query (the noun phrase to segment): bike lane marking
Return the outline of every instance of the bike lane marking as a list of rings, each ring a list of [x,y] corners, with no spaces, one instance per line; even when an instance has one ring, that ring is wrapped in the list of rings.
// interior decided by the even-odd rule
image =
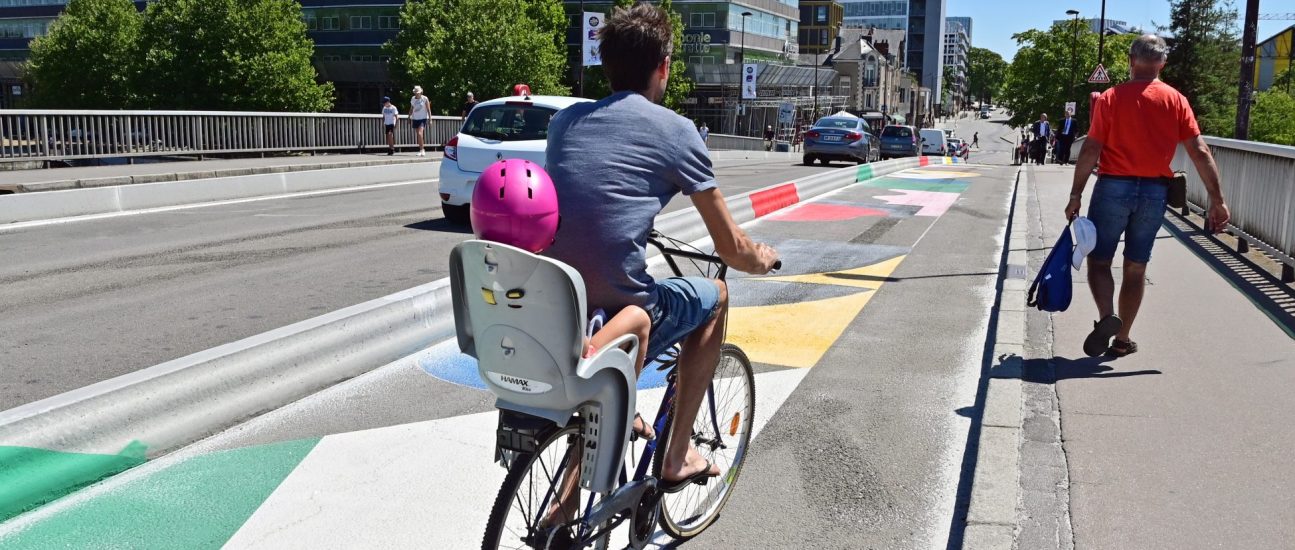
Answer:
[[[440,518],[453,518],[453,510],[471,509],[481,516],[480,521],[454,520],[462,529],[457,531],[452,543],[440,547],[459,547],[467,540],[479,537],[484,528],[484,519],[504,471],[491,462],[492,440],[481,435],[494,429],[495,412],[490,412],[366,431],[325,436],[315,450],[293,461],[292,445],[261,445],[200,456],[220,455],[220,459],[199,460],[191,456],[136,480],[117,485],[113,490],[100,494],[106,505],[87,501],[63,510],[52,521],[26,525],[18,534],[28,541],[93,540],[96,546],[137,547],[153,533],[165,533],[168,526],[181,526],[193,521],[227,525],[213,519],[214,515],[236,518],[238,514],[207,514],[179,496],[183,491],[157,489],[178,486],[209,495],[205,500],[211,506],[254,499],[265,485],[283,488],[283,498],[277,488],[238,531],[237,540],[262,540],[265,532],[282,534],[287,547],[312,546],[291,542],[301,537],[307,523],[320,532],[329,532],[327,526],[346,532],[318,539],[321,546],[353,546],[335,543],[350,536],[365,541],[357,546],[373,546],[369,538],[387,530],[418,529],[419,525],[445,526]],[[833,292],[844,291],[858,308],[829,307],[805,301],[823,316],[841,317],[846,324],[860,313],[872,291],[881,286],[904,257],[897,255],[859,267],[855,264],[816,273],[767,277],[764,281],[753,278],[736,279],[737,284],[776,286],[780,284],[823,288]],[[338,471],[325,476],[338,482],[379,487],[417,485],[417,481],[465,481],[464,491],[448,487],[436,493],[419,493],[396,499],[393,492],[373,494],[376,504],[349,508],[340,516],[309,500],[297,501],[302,495],[322,493],[318,480],[303,484],[293,481],[299,468],[304,476],[317,476],[328,467],[298,468],[308,462],[315,464],[340,464]],[[757,432],[807,373],[806,368],[757,373]],[[442,468],[431,468],[426,461],[397,468],[405,454],[415,454],[416,450],[397,452],[370,443],[410,441],[444,462]],[[286,481],[271,478],[260,485],[246,483],[247,473],[273,462],[287,466]],[[136,512],[115,518],[116,528],[105,530],[92,511],[98,506],[123,506]],[[208,483],[196,485],[178,464],[188,464],[196,470],[224,471],[224,475],[208,477]],[[813,347],[825,350],[835,341],[835,337],[819,339]],[[482,456],[466,454],[465,445],[485,450]],[[759,316],[758,307],[778,307],[787,303],[752,307],[753,323]],[[329,495],[347,501],[355,490]],[[470,434],[469,442],[440,435]],[[485,499],[483,504],[465,501],[465,494]],[[761,344],[751,342],[748,351],[760,355]],[[425,533],[419,534],[414,545],[427,546]],[[912,216],[901,209],[889,211],[896,217]],[[425,372],[428,361],[408,365]],[[741,305],[733,309],[739,318],[745,314]],[[210,464],[229,463],[234,467],[214,468]],[[310,518],[329,518],[317,526]],[[436,476],[435,472],[451,472],[453,476]],[[823,198],[840,199],[839,194],[829,194]],[[807,249],[800,252],[814,254],[819,249]],[[766,399],[781,395],[776,404]],[[0,542],[12,540],[0,533]],[[475,364],[467,363],[470,368],[475,377]],[[831,297],[821,300],[837,305]],[[490,420],[484,425],[478,425],[482,418]],[[657,385],[649,381],[639,387]],[[447,345],[457,354],[451,340]],[[322,497],[317,503],[332,502]],[[206,540],[219,546],[213,537]],[[803,356],[798,364],[809,362]],[[328,449],[317,455],[318,448]],[[779,364],[775,358],[767,363]]]

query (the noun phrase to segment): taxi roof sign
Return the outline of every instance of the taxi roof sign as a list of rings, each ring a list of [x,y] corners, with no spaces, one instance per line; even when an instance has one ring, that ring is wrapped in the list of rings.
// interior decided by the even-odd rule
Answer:
[[[1108,73],[1102,64],[1099,64],[1088,79],[1088,83],[1103,84],[1107,84],[1111,82]]]

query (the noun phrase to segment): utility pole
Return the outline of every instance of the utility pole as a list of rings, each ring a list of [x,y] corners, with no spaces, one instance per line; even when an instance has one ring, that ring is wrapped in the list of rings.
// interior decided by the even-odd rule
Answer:
[[[745,24],[747,17],[753,15],[751,12],[747,11],[741,14],[741,26],[740,53],[740,62],[738,65],[738,72],[739,76],[738,83],[738,108],[734,113],[734,135],[738,134],[737,127],[738,111],[740,111],[744,105],[743,94],[743,84],[745,76],[745,48],[744,44],[745,40]]]
[[[1072,40],[1072,51],[1070,73],[1070,95],[1073,99],[1074,95],[1076,76],[1077,50],[1077,41],[1080,29],[1079,24],[1079,16],[1080,12],[1072,9],[1067,11],[1066,13],[1073,16],[1072,27],[1073,27]]]
[[[813,110],[810,118],[817,116],[817,86],[818,76],[819,56],[821,52],[821,48],[816,48],[815,53],[814,79],[811,85],[811,94],[813,98]]]
[[[1106,0],[1102,0],[1099,27],[1099,41],[1098,64],[1103,66],[1104,60],[1104,42],[1106,26],[1106,21],[1105,17],[1106,11]]]
[[[1247,0],[1242,42],[1237,116],[1234,134],[1235,139],[1248,140],[1248,132],[1254,71],[1259,0]]]

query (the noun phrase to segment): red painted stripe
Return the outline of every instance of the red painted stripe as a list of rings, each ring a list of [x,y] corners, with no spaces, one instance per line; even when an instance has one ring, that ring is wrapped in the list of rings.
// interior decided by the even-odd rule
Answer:
[[[928,166],[930,161],[928,157],[924,156],[921,156],[919,160],[919,166]]]
[[[798,192],[794,183],[789,183],[753,193],[749,196],[755,214],[757,218],[799,202]]]

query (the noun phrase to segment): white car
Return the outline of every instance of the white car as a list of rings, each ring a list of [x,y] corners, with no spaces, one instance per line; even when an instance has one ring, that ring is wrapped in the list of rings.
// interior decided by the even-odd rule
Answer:
[[[499,98],[479,103],[469,114],[458,134],[446,144],[440,168],[439,193],[445,218],[452,222],[465,224],[470,222],[470,202],[477,180],[486,167],[499,160],[513,158],[525,159],[544,165],[549,120],[560,110],[576,103],[592,101],[584,98],[555,96],[523,95]]]
[[[939,129],[930,128],[920,129],[921,146],[922,154],[927,155],[942,156],[946,154],[947,150],[947,138],[945,132]]]

